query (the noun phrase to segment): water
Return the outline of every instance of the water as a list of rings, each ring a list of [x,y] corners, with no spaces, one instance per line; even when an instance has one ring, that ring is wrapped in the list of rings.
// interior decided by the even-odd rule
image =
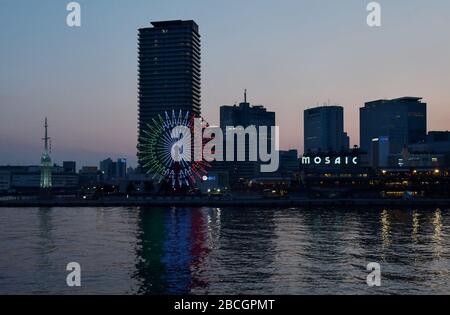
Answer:
[[[0,208],[0,294],[252,294],[450,294],[450,236],[450,211],[443,209],[415,210],[376,209],[359,210],[343,209],[262,209],[202,208],[174,209],[136,208]],[[72,261],[80,263],[82,270],[82,287],[69,289],[66,284],[66,265]],[[378,288],[369,288],[366,283],[368,262],[379,262],[382,269],[382,285]]]

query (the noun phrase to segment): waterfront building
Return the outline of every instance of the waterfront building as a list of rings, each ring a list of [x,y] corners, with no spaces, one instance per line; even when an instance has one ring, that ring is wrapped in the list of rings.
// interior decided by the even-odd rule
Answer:
[[[209,172],[208,174],[203,176],[199,181],[197,187],[201,193],[220,194],[228,191],[229,187],[229,172]]]
[[[389,138],[384,136],[383,136],[376,138],[372,139],[372,145],[370,150],[369,150],[371,154],[370,157],[370,162],[371,166],[376,168],[383,167],[388,167],[389,165]]]
[[[79,178],[80,186],[85,187],[91,187],[96,186],[99,182],[99,180],[101,172],[99,172],[98,167],[94,166],[83,166],[79,172]]]
[[[378,100],[365,103],[364,107],[360,108],[360,146],[362,150],[368,152],[371,150],[372,140],[376,138],[385,137],[389,138],[389,154],[397,154],[401,153],[402,149],[411,144],[415,144],[425,140],[427,129],[427,104],[422,102],[420,97],[403,97],[390,100]]]
[[[322,152],[330,152],[349,151],[349,137],[344,131],[344,109],[340,106],[321,106],[319,107],[311,108],[304,111],[304,153],[309,152],[313,153]]]
[[[42,187],[41,184],[41,166],[0,166],[0,191],[22,192],[29,193],[38,193]],[[52,166],[52,172],[51,176],[52,180],[52,192],[64,192],[77,190],[79,186],[78,174],[75,173],[65,172],[63,167],[56,166]]]
[[[279,169],[277,173],[282,176],[284,176],[291,177],[300,172],[300,160],[298,156],[298,151],[296,150],[290,150],[286,151],[279,151],[279,155],[280,159]]]
[[[246,128],[250,126],[255,126],[258,131],[259,127],[266,126],[268,131],[267,144],[267,148],[271,148],[271,127],[275,126],[275,112],[268,111],[263,105],[251,105],[247,100],[246,90],[244,96],[244,101],[237,105],[224,105],[220,107],[220,127],[224,136],[224,143],[226,142],[227,132],[227,128],[232,127],[241,127]],[[237,147],[234,148],[234,161],[213,163],[217,170],[225,170],[229,172],[230,183],[235,183],[241,181],[247,181],[259,175],[261,162],[257,161],[250,161],[250,135],[245,135],[245,161],[238,161],[238,156]],[[255,135],[257,153],[259,151],[259,135]],[[226,146],[224,144],[224,151],[226,151]],[[227,152],[224,152],[224,156],[226,156]]]
[[[445,154],[428,151],[412,151],[408,148],[404,148],[400,154],[393,154],[389,155],[389,166],[393,167],[402,168],[430,168],[437,169],[444,168],[449,164],[446,164],[446,156]]]
[[[16,173],[12,174],[11,186],[12,190],[24,192],[25,191],[32,192],[36,191],[40,186],[40,174],[33,172],[28,172],[24,173]],[[67,173],[52,173],[52,190],[55,192],[59,191],[77,190],[79,186],[79,179],[77,174]]]
[[[11,188],[11,172],[7,171],[4,171],[0,170],[0,192],[6,192],[10,190]]]
[[[163,115],[165,111],[171,112],[173,109],[177,114],[180,110],[184,112],[188,111],[194,114],[201,114],[201,54],[199,28],[194,21],[175,20],[171,21],[152,22],[152,27],[143,28],[139,29],[138,38],[139,87],[138,102],[138,156],[139,164],[142,168],[140,148],[141,138],[149,124],[151,125],[158,115]]]
[[[439,154],[444,156],[444,165],[446,168],[450,168],[450,131],[432,131],[428,133],[428,134],[424,142],[419,143],[408,146],[410,152],[418,154],[422,153],[423,154],[429,153],[432,154]]]

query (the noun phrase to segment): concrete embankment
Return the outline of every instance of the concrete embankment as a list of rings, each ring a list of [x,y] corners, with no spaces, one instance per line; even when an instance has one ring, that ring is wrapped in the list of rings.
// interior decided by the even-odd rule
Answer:
[[[450,199],[421,199],[409,200],[387,199],[240,199],[228,200],[220,199],[177,197],[179,198],[157,198],[115,199],[91,200],[69,199],[51,199],[45,200],[41,199],[31,200],[6,200],[0,201],[0,207],[131,207],[135,206],[144,207],[284,207],[282,208],[291,207],[388,207],[409,208],[432,207],[450,207]]]

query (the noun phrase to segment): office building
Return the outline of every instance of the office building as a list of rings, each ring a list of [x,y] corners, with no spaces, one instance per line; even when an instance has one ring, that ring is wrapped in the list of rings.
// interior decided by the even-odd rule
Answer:
[[[117,161],[113,161],[110,157],[100,162],[100,170],[102,179],[107,181],[114,180],[122,179],[126,177],[127,171],[127,160],[123,158],[119,158]]]
[[[98,167],[94,166],[83,166],[79,172],[79,178],[80,186],[85,187],[93,187],[97,185],[99,181],[99,179],[101,172],[99,172]]]
[[[76,162],[74,161],[63,161],[63,166],[64,172],[69,173],[76,173]]]
[[[383,167],[388,167],[389,165],[389,138],[387,137],[378,137],[380,138],[376,138],[372,139],[372,145],[370,151],[371,153],[370,158],[371,166],[376,168]]]
[[[286,151],[281,151],[279,152],[280,162],[279,170],[277,173],[283,176],[289,176],[291,177],[300,172],[300,160],[298,156],[298,151],[296,150],[290,150]]]
[[[194,114],[200,114],[201,108],[201,59],[200,38],[198,25],[193,21],[186,21],[177,20],[171,21],[152,22],[152,27],[139,29],[138,40],[139,85],[138,106],[138,132],[139,136],[138,143],[138,162],[142,166],[140,147],[141,139],[148,124],[153,124],[152,120],[161,115],[166,111],[170,113],[174,110],[178,114],[180,110],[184,112],[188,111]]]
[[[35,193],[39,192],[42,187],[41,183],[42,171],[42,166],[0,166],[0,191],[22,192]],[[79,184],[78,175],[75,173],[65,173],[63,168],[57,166],[53,166],[51,175],[52,183],[52,192],[56,193],[71,192],[78,190]]]
[[[115,164],[111,158],[109,158],[100,162],[100,171],[104,180],[108,180],[112,179],[115,175]]]
[[[417,144],[413,144],[408,146],[410,152],[418,154],[422,153],[423,154],[429,153],[433,155],[440,154],[444,156],[443,166],[450,168],[450,131],[430,131],[427,135],[425,141],[421,142]]]
[[[127,160],[124,158],[119,158],[116,163],[115,172],[115,178],[118,179],[123,179],[126,177],[127,173]]]
[[[398,99],[386,100],[378,100],[365,103],[364,107],[360,108],[360,146],[363,151],[370,152],[372,139],[383,137],[389,138],[389,154],[399,154],[407,145],[418,143],[425,140],[427,129],[427,115],[426,111],[427,107],[426,103],[421,102],[422,99],[417,97],[403,97]]]
[[[230,106],[226,105],[220,107],[220,128],[222,129],[224,136],[224,141],[226,142],[227,129],[230,127],[241,127],[246,128],[250,126],[255,126],[258,131],[259,127],[266,126],[268,131],[267,144],[267,148],[271,149],[271,127],[275,125],[275,112],[271,112],[269,111],[261,105],[255,105],[253,106],[247,101],[246,92],[244,96],[244,101],[237,105]],[[229,171],[229,178],[231,185],[241,180],[241,182],[246,181],[258,176],[260,172],[260,167],[261,163],[258,161],[250,161],[249,143],[250,139],[250,135],[247,135],[245,139],[245,161],[238,161],[238,157],[237,146],[234,147],[234,162],[230,161],[224,163],[215,163],[215,166],[222,164],[222,167]],[[255,139],[257,139],[256,150],[259,153],[259,133]],[[226,145],[224,145],[224,150],[226,151]],[[228,153],[224,152],[224,157]]]
[[[304,111],[304,153],[332,152],[349,151],[349,140],[348,136],[344,131],[344,109],[340,106],[322,106],[313,108]]]
[[[0,170],[0,193],[9,191],[11,187],[11,172],[7,171],[4,171]]]

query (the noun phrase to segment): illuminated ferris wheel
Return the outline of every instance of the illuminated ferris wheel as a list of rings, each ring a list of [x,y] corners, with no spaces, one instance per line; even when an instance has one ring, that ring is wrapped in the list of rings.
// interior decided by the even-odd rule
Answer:
[[[185,186],[191,187],[206,174],[210,164],[204,160],[196,161],[193,158],[193,137],[187,137],[173,136],[182,134],[184,131],[189,130],[189,135],[192,135],[199,130],[194,130],[194,119],[200,119],[201,123],[201,132],[210,125],[201,117],[196,116],[188,111],[184,112],[181,109],[177,114],[173,109],[170,114],[166,111],[163,115],[159,115],[152,120],[152,124],[147,124],[144,130],[140,140],[139,150],[143,168],[147,173],[160,182],[165,181],[169,182],[173,189],[176,189]],[[202,151],[206,141],[202,139]]]

